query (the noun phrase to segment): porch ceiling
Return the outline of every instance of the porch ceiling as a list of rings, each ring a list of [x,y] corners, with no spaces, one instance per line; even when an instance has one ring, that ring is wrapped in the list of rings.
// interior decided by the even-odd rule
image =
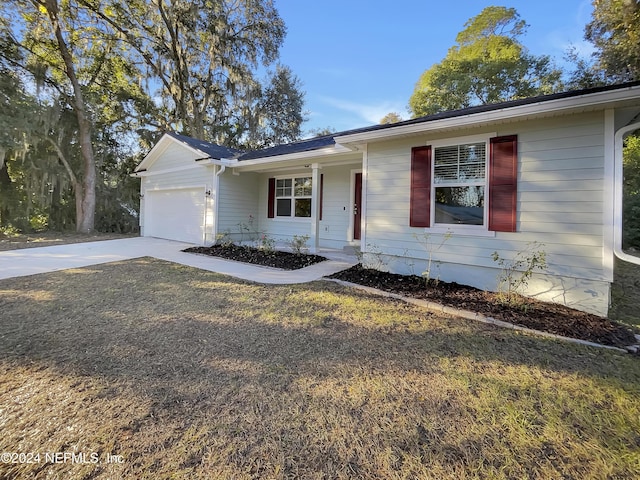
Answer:
[[[305,170],[310,169],[313,164],[318,164],[319,168],[351,164],[361,164],[363,156],[361,151],[348,151],[338,153],[314,152],[318,155],[296,156],[269,157],[261,161],[239,162],[231,166],[235,170],[239,172],[273,172],[298,169]]]

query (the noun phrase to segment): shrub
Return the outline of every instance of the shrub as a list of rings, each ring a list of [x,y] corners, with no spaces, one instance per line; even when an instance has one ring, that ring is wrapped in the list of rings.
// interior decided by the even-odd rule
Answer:
[[[427,266],[426,270],[421,275],[425,280],[426,285],[432,277],[433,272],[432,267],[432,257],[434,252],[439,250],[452,236],[454,233],[449,230],[442,236],[441,241],[436,245],[432,240],[432,234],[423,234],[422,238],[416,235],[414,237],[425,249],[428,253]],[[436,277],[436,282],[438,281]]]
[[[524,303],[520,294],[527,286],[528,282],[535,270],[543,270],[547,267],[546,260],[546,252],[541,248],[545,245],[534,241],[527,244],[526,249],[520,251],[510,260],[500,257],[497,251],[493,251],[492,258],[501,268],[498,278],[498,299],[500,303],[517,307],[524,307]]]
[[[259,248],[267,253],[272,253],[275,249],[275,240],[271,237],[265,233],[263,233],[260,237],[258,241]]]
[[[310,235],[294,235],[291,240],[287,241],[287,244],[292,250],[296,255],[300,255],[308,250],[307,243],[310,238]]]
[[[235,244],[228,230],[226,230],[222,233],[220,233],[216,235],[216,241],[215,243],[224,247],[229,247]]]

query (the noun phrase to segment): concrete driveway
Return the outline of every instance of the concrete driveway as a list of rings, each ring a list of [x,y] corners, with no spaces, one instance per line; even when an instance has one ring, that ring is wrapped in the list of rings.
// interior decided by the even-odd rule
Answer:
[[[264,283],[273,283],[280,284],[309,282],[352,266],[358,261],[353,257],[342,254],[319,252],[331,260],[298,270],[288,271],[246,264],[200,255],[180,252],[193,245],[179,242],[148,237],[131,238],[24,249],[0,252],[0,279],[31,275],[143,257],[152,257],[201,269],[229,275],[239,278]]]

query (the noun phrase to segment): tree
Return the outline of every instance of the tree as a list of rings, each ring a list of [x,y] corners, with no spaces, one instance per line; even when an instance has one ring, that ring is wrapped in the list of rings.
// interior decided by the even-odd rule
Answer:
[[[91,232],[94,228],[95,216],[95,195],[96,167],[92,142],[92,122],[85,98],[84,86],[81,79],[82,71],[93,59],[86,55],[86,50],[83,46],[83,36],[88,39],[94,38],[88,20],[82,17],[80,11],[73,2],[65,2],[59,5],[58,0],[18,0],[9,3],[3,2],[2,18],[22,19],[23,23],[11,26],[3,23],[3,43],[12,47],[10,56],[6,54],[7,49],[0,50],[0,55],[13,66],[31,74],[38,83],[45,83],[56,90],[73,111],[77,129],[75,140],[81,154],[82,161],[80,169],[73,168],[62,147],[51,135],[45,137],[57,153],[66,170],[74,189],[76,202],[76,231],[86,233]],[[13,31],[22,31],[22,38],[16,38]]]
[[[596,51],[597,66],[605,73],[611,84],[640,79],[640,0],[593,0],[594,9],[591,22],[585,28],[585,38],[594,44]]]
[[[569,72],[566,82],[566,88],[570,90],[587,89],[607,85],[610,81],[605,73],[593,59],[588,60],[580,56],[572,46],[566,53],[565,58],[569,63],[574,65],[574,70]]]
[[[89,231],[95,227],[96,203],[102,218],[117,219],[134,208],[137,194],[125,177],[131,162],[121,160],[137,158],[130,147],[137,144],[147,149],[157,130],[173,130],[231,146],[241,146],[250,140],[261,146],[266,142],[288,141],[299,135],[303,98],[298,79],[285,67],[278,67],[263,87],[254,77],[258,66],[273,64],[284,35],[284,25],[270,0],[0,0],[0,73],[7,71],[36,91],[37,115],[25,122],[5,116],[11,123],[0,136],[16,135],[24,149],[20,164],[12,161],[15,173],[13,180],[4,164],[0,164],[2,180],[26,194],[26,190],[52,190],[47,206],[65,203],[69,184],[75,192],[78,231]],[[67,176],[66,183],[40,175],[45,170],[51,174]],[[108,197],[117,206],[110,210]],[[17,159],[15,148],[8,153]],[[69,224],[63,217],[59,224]],[[10,101],[19,104],[17,96]]]
[[[243,114],[261,93],[253,73],[259,65],[269,65],[276,59],[285,34],[285,26],[271,0],[112,0],[105,2],[98,0],[79,0],[82,4],[102,20],[111,31],[127,45],[129,62],[142,65],[148,84],[157,86],[157,91],[151,95],[161,100],[157,125],[162,129],[176,130],[184,134],[226,145],[237,143],[248,128]]]
[[[269,84],[265,90],[260,107],[260,113],[263,118],[264,131],[262,135],[262,146],[268,146],[296,141],[301,137],[301,126],[305,119],[305,115],[303,111],[304,103],[304,93],[301,89],[301,82],[293,73],[289,67],[278,65],[275,72],[271,76]]]
[[[382,124],[388,124],[395,123],[399,122],[403,120],[400,114],[396,112],[390,112],[381,119],[379,123]]]
[[[624,181],[623,186],[623,247],[628,248],[633,247],[640,250],[640,130],[626,137],[624,144],[623,155]]]
[[[487,7],[477,16],[469,20],[456,38],[457,44],[450,48],[445,58],[424,72],[417,83],[409,102],[410,109],[414,117],[469,107],[473,105],[486,104],[550,93],[561,89],[561,72],[553,66],[550,56],[532,56],[518,39],[526,32],[527,25],[514,8],[496,7]]]
[[[320,127],[313,129],[309,130],[309,135],[313,137],[319,137],[328,136],[333,134],[336,133],[336,129],[332,127],[328,126],[326,127]]]

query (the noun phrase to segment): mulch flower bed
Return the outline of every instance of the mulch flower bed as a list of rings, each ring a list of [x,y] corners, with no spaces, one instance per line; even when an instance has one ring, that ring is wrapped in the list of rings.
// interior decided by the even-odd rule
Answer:
[[[560,305],[523,298],[523,307],[514,307],[499,303],[496,294],[454,283],[427,281],[421,277],[400,275],[363,268],[360,264],[349,269],[336,273],[330,277],[371,287],[409,297],[427,300],[448,306],[472,311],[500,320],[533,329],[560,335],[623,348],[638,343],[629,327],[598,316],[576,310]]]
[[[240,245],[215,245],[208,247],[191,247],[184,250],[184,252],[195,253],[213,256],[236,261],[289,270],[296,270],[302,268],[327,260],[326,258],[318,255],[304,254],[297,254],[283,251],[273,250],[264,250],[246,246],[241,246]]]
[[[516,307],[500,303],[496,294],[456,283],[426,281],[421,277],[395,274],[364,268],[360,264],[335,274],[330,277],[409,297],[432,301],[439,304],[471,311],[500,320],[533,329],[560,335],[623,348],[638,343],[631,328],[602,317],[573,309],[558,304],[543,302],[528,298],[522,298],[522,306]],[[324,256],[305,254],[297,254],[281,251],[268,251],[247,246],[229,245],[214,245],[210,247],[192,247],[182,251],[214,256],[242,262],[290,270],[298,269],[327,260]]]

